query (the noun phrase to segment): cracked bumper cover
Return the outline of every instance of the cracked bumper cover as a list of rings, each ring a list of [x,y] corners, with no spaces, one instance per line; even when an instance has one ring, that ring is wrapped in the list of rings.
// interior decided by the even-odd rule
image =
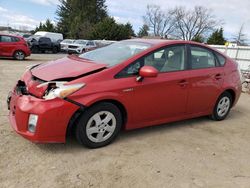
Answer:
[[[66,133],[68,124],[72,115],[80,108],[77,105],[61,99],[47,100],[40,99],[29,95],[19,95],[14,92],[11,92],[7,100],[8,106],[10,110],[9,115],[9,120],[14,130],[25,138],[33,142],[42,143],[64,143],[66,139]],[[35,133],[28,132],[28,122],[30,114],[34,114],[38,115],[38,120]]]

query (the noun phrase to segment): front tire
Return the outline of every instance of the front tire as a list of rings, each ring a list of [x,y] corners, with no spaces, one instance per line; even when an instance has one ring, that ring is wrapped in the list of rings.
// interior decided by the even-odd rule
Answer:
[[[111,103],[104,102],[95,105],[86,110],[80,117],[78,123],[77,121],[76,130],[76,138],[78,142],[84,145],[89,148],[97,148],[105,146],[111,143],[118,135],[121,129],[122,123],[122,116],[120,111],[118,107]]]
[[[232,95],[228,92],[224,92],[218,99],[215,106],[213,110],[213,114],[211,116],[212,119],[218,121],[224,120],[226,118],[230,111],[232,106]]]

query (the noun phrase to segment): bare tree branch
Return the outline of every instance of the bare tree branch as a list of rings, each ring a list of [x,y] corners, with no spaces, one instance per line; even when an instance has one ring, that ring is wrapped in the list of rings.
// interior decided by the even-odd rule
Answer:
[[[148,25],[148,26],[155,36],[166,37],[167,39],[169,35],[173,30],[175,25],[173,21],[172,14],[171,15],[169,10],[165,13],[161,10],[160,6],[156,5],[148,5],[147,8],[146,15],[144,16],[143,17],[145,24]]]
[[[244,24],[242,24],[238,32],[234,37],[233,39],[234,39],[238,46],[239,45],[246,45],[247,43],[246,34],[244,32]]]
[[[196,6],[193,10],[189,10],[184,7],[180,6],[173,9],[170,9],[164,12],[162,11],[160,6],[156,5],[148,5],[147,8],[146,14],[143,18],[146,25],[148,26],[155,36],[160,36],[166,38],[170,38],[168,37],[175,38],[185,40],[193,40],[193,39],[201,36],[206,37],[209,33],[213,32],[216,28],[222,24],[222,22],[217,20],[213,15],[211,10],[201,6]]]
[[[182,7],[176,7],[176,8],[172,10],[172,15],[174,16],[175,28],[175,37],[180,39],[187,40],[191,40],[196,37],[202,35],[206,35],[210,32],[214,30],[217,26],[221,24],[221,21],[217,21],[212,14],[210,10],[206,8],[201,6],[198,6],[193,9],[195,10],[187,10],[186,8]]]

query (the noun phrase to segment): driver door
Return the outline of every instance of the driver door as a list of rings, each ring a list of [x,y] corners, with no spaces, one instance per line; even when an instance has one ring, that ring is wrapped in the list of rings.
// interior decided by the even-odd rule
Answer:
[[[186,49],[185,45],[178,45],[164,48],[154,52],[138,60],[131,64],[120,73],[124,75],[123,76],[127,74],[129,78],[132,75],[138,74],[138,69],[145,65],[146,65],[155,67],[159,72],[158,76],[154,78],[144,78],[141,82],[136,82],[135,79],[128,78],[128,81],[131,82],[131,89],[133,89],[133,96],[131,96],[132,101],[130,105],[130,109],[132,109],[133,128],[136,128],[163,123],[171,119],[180,117],[186,114],[187,110],[188,76],[186,69]]]

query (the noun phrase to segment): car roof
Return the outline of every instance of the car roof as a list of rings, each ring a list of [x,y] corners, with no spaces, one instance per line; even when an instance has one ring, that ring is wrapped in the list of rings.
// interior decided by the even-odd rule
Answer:
[[[138,42],[147,43],[153,45],[157,45],[167,43],[169,42],[169,40],[159,39],[143,39],[139,38],[141,39],[137,38],[139,39],[130,39],[126,41]]]
[[[174,40],[158,39],[146,39],[137,38],[133,39],[129,39],[124,41],[140,42],[149,44],[153,46],[159,46],[163,45],[162,46],[170,44],[192,44],[201,46],[215,50],[213,49],[215,48],[212,48],[206,44],[202,43],[194,42],[194,41],[178,40]]]
[[[158,39],[146,39],[137,38],[133,39],[129,39],[125,41],[130,41],[146,43],[152,45],[152,47],[156,47],[157,46],[159,47],[164,46],[170,44],[190,44],[197,45],[201,47],[205,47],[206,48],[214,51],[225,57],[227,57],[226,55],[215,48],[207,45],[207,44],[195,42],[193,41],[178,40],[174,40]]]
[[[179,40],[175,40],[159,39],[143,39],[140,38],[136,39],[130,39],[126,41],[128,41],[141,42],[150,44],[154,46],[155,45],[167,44],[178,43],[193,44],[204,45],[204,44],[192,41]]]

